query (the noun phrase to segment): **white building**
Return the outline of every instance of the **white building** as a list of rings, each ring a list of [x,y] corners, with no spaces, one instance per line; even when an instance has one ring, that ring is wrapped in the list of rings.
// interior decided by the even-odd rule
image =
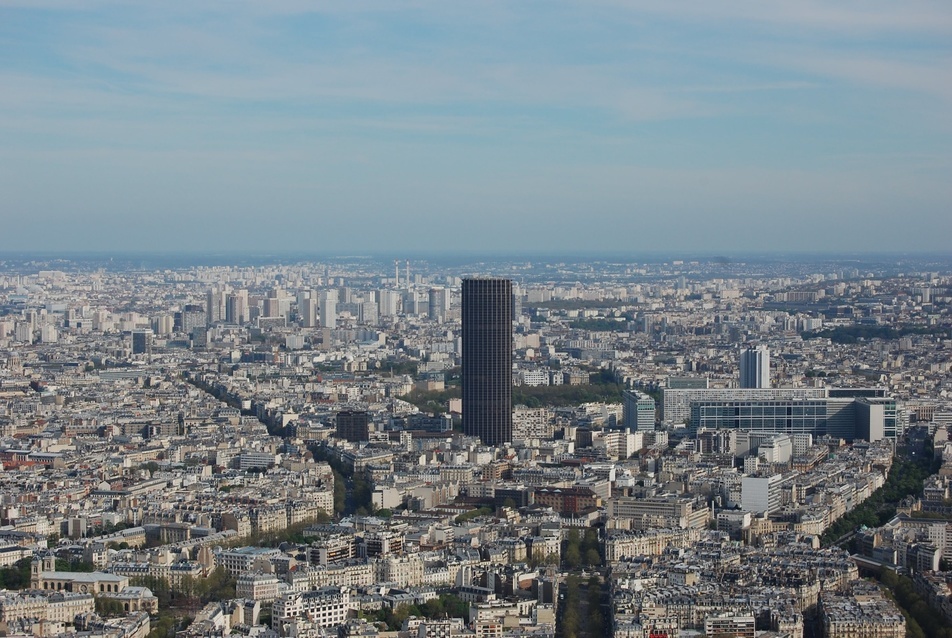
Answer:
[[[762,345],[755,348],[748,348],[740,352],[740,387],[747,389],[761,389],[770,387],[770,354],[766,346]]]
[[[781,487],[784,481],[784,475],[776,474],[768,477],[758,477],[746,476],[742,477],[741,488],[742,509],[757,514],[772,513],[780,509],[782,501]]]
[[[283,627],[287,624],[291,624],[298,618],[305,618],[322,627],[335,627],[345,622],[350,608],[350,596],[349,589],[345,587],[326,587],[311,591],[287,593],[274,601],[272,615],[272,628],[284,634]]]

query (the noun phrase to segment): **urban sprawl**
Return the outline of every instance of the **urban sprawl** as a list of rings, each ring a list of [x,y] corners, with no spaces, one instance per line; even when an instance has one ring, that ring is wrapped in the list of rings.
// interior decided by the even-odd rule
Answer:
[[[8,636],[183,636],[479,638],[871,637],[952,636],[952,262],[937,260],[772,261],[713,259],[643,262],[523,259],[454,265],[422,260],[357,258],[239,265],[140,264],[128,259],[17,257],[0,261],[0,634]]]

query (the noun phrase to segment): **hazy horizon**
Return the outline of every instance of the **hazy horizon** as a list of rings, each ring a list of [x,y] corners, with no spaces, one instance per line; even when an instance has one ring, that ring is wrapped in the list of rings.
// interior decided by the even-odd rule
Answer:
[[[422,1],[305,3],[293,0],[144,5],[120,0],[0,0],[0,193],[0,252],[174,253],[187,254],[455,255],[859,254],[948,253],[952,231],[952,6],[931,1],[769,4],[716,0],[689,6],[651,0],[635,2],[482,3],[478,6]]]

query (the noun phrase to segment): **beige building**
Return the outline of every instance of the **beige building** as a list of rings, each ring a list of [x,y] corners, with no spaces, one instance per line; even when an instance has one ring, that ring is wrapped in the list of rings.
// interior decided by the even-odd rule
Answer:
[[[72,623],[77,615],[94,611],[95,607],[95,601],[92,594],[57,591],[47,591],[43,592],[26,592],[22,593],[8,592],[0,595],[0,623],[4,625],[22,619],[36,619],[46,622],[53,622]]]
[[[820,612],[826,638],[906,638],[906,625],[904,617],[894,603],[886,597],[876,583],[865,581],[854,581],[845,593],[821,592],[819,600]]]
[[[260,601],[266,603],[272,602],[279,596],[279,579],[273,574],[253,572],[246,572],[237,577],[236,592],[237,597]]]
[[[96,595],[106,593],[117,593],[123,590],[129,583],[129,579],[124,576],[100,572],[83,573],[79,572],[61,572],[55,571],[55,558],[51,553],[32,560],[30,589],[49,591],[61,591]]]

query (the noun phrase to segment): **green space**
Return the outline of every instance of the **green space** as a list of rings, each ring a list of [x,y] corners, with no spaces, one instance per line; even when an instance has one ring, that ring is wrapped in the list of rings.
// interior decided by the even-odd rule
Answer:
[[[563,561],[566,567],[571,570],[576,570],[583,566],[594,567],[602,565],[601,549],[597,531],[588,527],[582,536],[577,528],[573,528],[569,532],[563,548]]]
[[[897,506],[904,498],[921,494],[924,480],[933,472],[933,463],[930,455],[924,455],[915,460],[904,456],[897,456],[884,485],[873,493],[869,498],[832,524],[821,537],[822,545],[827,546],[861,526],[871,527],[880,527],[896,515]]]
[[[621,318],[618,320],[607,318],[586,318],[577,320],[571,323],[569,327],[573,329],[606,332],[628,332],[628,318]]]
[[[453,594],[445,593],[436,598],[420,605],[399,605],[394,609],[387,608],[371,613],[365,612],[360,615],[371,622],[385,623],[390,631],[397,631],[401,629],[404,621],[411,616],[421,617],[429,619],[437,619],[451,617],[467,619],[469,612],[469,604]]]
[[[309,544],[313,539],[304,536],[304,530],[313,525],[331,522],[332,518],[329,514],[323,513],[312,520],[299,522],[280,530],[256,533],[229,541],[227,545],[233,547],[249,546],[266,547],[278,547],[284,543],[289,543],[303,545]]]
[[[217,567],[205,578],[182,577],[180,585],[173,587],[167,579],[153,576],[138,576],[130,579],[130,583],[135,586],[148,587],[158,599],[160,610],[173,609],[189,611],[196,611],[209,602],[230,599],[235,597],[236,578],[222,567]]]
[[[384,371],[394,375],[410,375],[415,376],[418,372],[418,362],[406,360],[400,361],[385,361],[381,363],[380,371]]]
[[[913,582],[909,577],[898,574],[892,570],[884,569],[879,576],[879,580],[887,589],[890,596],[900,608],[906,619],[906,638],[952,638],[952,631],[941,614],[927,604],[915,590]]]
[[[589,374],[589,383],[582,385],[512,386],[512,404],[530,407],[552,407],[573,406],[591,402],[621,403],[623,399],[624,386],[616,381],[614,374],[611,370],[597,370]],[[445,414],[448,400],[461,397],[461,388],[457,385],[452,385],[441,391],[423,391],[415,390],[399,398],[414,405],[424,412],[439,414]],[[453,377],[458,384],[458,379]]]
[[[29,587],[31,575],[31,565],[32,559],[28,557],[19,560],[11,566],[0,568],[0,589],[13,590],[23,589]]]
[[[461,389],[457,386],[449,387],[444,390],[427,391],[413,390],[410,393],[399,398],[412,404],[424,412],[440,415],[447,411],[447,402],[451,399],[461,397]]]
[[[560,617],[561,621],[558,625],[556,634],[558,638],[578,638],[581,624],[581,616],[580,609],[581,599],[579,589],[579,576],[572,574],[567,577],[565,585],[565,597],[560,603],[563,607]]]
[[[561,620],[558,625],[556,634],[558,638],[602,638],[610,628],[610,624],[606,624],[606,619],[602,608],[603,592],[601,581],[598,576],[591,576],[586,584],[587,593],[584,604],[581,591],[582,587],[579,577],[573,573],[567,577],[565,585],[565,598],[559,603],[562,607]]]
[[[459,515],[455,519],[455,523],[460,524],[484,516],[489,516],[493,514],[494,510],[488,507],[481,507]]]
[[[632,306],[631,302],[616,300],[550,300],[552,301],[524,303],[523,308],[526,311],[537,309],[562,310],[610,309],[624,308]]]
[[[512,405],[525,405],[530,408],[539,407],[549,407],[572,406],[595,402],[614,403],[622,403],[624,388],[621,384],[611,383],[600,383],[585,385],[527,386],[517,386],[512,388]]]
[[[367,515],[375,512],[372,500],[373,485],[362,473],[354,473],[350,467],[342,462],[333,451],[324,446],[316,444],[310,444],[309,449],[315,461],[327,462],[331,467],[334,474],[334,516],[349,514]]]
[[[946,338],[952,337],[952,328],[948,325],[935,325],[931,326],[919,325],[904,325],[892,326],[870,325],[852,325],[850,326],[838,326],[833,328],[814,331],[806,331],[801,334],[802,339],[807,340],[819,338],[829,338],[833,343],[844,344],[854,344],[862,340],[878,339],[895,340],[908,335],[925,335],[940,336]]]
[[[192,623],[192,618],[169,610],[161,610],[157,616],[151,619],[150,631],[146,638],[174,638],[178,632],[186,629]]]
[[[623,399],[624,386],[613,381],[603,382],[603,372],[592,375],[599,382],[582,385],[526,386],[513,386],[512,391],[512,404],[530,407],[550,407],[573,406],[591,402],[621,403]],[[449,399],[461,397],[461,390],[457,387],[452,387],[445,390],[425,392],[415,391],[400,398],[418,407],[421,411],[438,414],[444,413]]]

